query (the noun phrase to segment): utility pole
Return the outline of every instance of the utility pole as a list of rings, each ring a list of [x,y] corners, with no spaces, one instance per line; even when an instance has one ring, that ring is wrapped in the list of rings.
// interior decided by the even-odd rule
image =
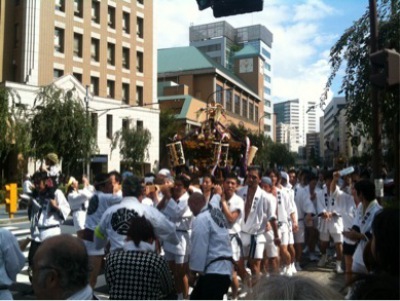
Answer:
[[[370,85],[370,97],[372,106],[373,118],[373,174],[376,192],[377,197],[379,202],[382,196],[383,198],[383,180],[381,179],[382,163],[382,120],[381,105],[379,101],[379,92],[378,88],[373,85]],[[369,0],[370,26],[370,53],[374,53],[378,51],[378,26],[377,15],[376,0]],[[371,73],[372,75],[378,73],[377,67],[372,63]]]
[[[89,87],[90,86],[86,85],[86,93],[85,97],[86,111],[86,120],[88,124],[89,122]],[[86,175],[89,180],[90,180],[90,157],[88,156],[86,163]]]

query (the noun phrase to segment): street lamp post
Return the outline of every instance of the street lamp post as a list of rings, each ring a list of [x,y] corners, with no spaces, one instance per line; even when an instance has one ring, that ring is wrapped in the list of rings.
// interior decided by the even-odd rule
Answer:
[[[381,105],[379,99],[379,93],[377,88],[371,85],[370,100],[371,98],[373,117],[373,154],[374,152],[373,168],[374,180],[376,188],[376,192],[380,191],[378,196],[377,194],[376,196],[380,202],[382,194],[383,189],[378,189],[381,187],[376,187],[382,185],[381,175],[382,161],[382,140],[381,142],[382,128],[381,124],[382,122],[382,112]],[[370,46],[370,52],[375,53],[378,49],[378,35],[379,37],[378,28],[377,13],[376,4],[376,0],[369,0],[370,33],[371,37]],[[372,63],[372,74],[376,74],[378,71],[376,66]]]
[[[261,130],[260,121],[263,120],[261,119],[265,117],[270,113],[264,113],[260,118],[259,116],[258,123],[259,130],[258,134],[260,135],[261,134]]]

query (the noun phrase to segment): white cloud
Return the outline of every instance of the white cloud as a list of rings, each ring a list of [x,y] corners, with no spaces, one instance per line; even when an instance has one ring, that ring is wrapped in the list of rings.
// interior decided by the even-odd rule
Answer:
[[[293,21],[305,21],[316,20],[321,19],[334,13],[335,13],[335,9],[327,5],[322,1],[318,0],[309,0],[304,3],[295,6],[295,12],[294,16]]]
[[[272,0],[264,1],[264,11],[215,19],[210,8],[199,11],[195,0],[155,0],[156,4],[155,9],[156,33],[158,40],[158,47],[162,48],[189,45],[189,26],[203,24],[225,20],[235,27],[261,24],[267,27],[273,34],[272,62],[273,66],[273,100],[277,101],[298,98],[305,101],[319,101],[322,92],[329,74],[329,50],[338,34],[331,32],[322,32],[321,23],[327,17],[339,14],[337,10],[320,0],[292,1]]]

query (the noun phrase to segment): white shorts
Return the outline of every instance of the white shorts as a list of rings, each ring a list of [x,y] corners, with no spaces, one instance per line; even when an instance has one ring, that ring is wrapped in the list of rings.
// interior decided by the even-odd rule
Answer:
[[[241,232],[241,237],[242,239],[244,256],[243,257],[251,259],[262,259],[265,246],[266,239],[264,234],[256,234],[254,235],[243,232]]]
[[[230,234],[229,233],[230,237],[232,252],[232,256],[234,261],[237,261],[244,256],[243,249],[243,244],[239,234]]]
[[[299,227],[297,232],[294,233],[294,242],[297,244],[304,243],[305,241],[305,228],[303,227]]]
[[[104,248],[98,249],[96,249],[96,245],[95,242],[88,241],[86,240],[81,240],[84,242],[87,252],[89,256],[97,256],[104,255],[105,253]]]
[[[287,223],[282,223],[280,227],[278,228],[279,236],[281,240],[281,245],[288,245],[289,243],[289,228]]]
[[[343,243],[343,235],[340,233],[336,233],[320,232],[319,236],[320,240],[325,242],[329,241],[330,236],[331,236],[334,242],[337,243]]]
[[[271,230],[265,233],[266,240],[266,244],[265,247],[266,250],[266,254],[268,258],[273,258],[278,257],[279,253],[279,248],[275,245],[274,240],[274,235],[272,230]]]
[[[290,229],[289,234],[289,243],[287,244],[292,245],[294,244],[294,234],[292,229]]]
[[[176,231],[176,232],[179,242],[177,245],[174,245],[168,242],[169,241],[164,241],[163,246],[164,249],[166,253],[170,253],[179,256],[189,256],[190,252],[190,233],[186,231]],[[173,259],[169,260],[172,261]]]
[[[187,263],[189,259],[189,255],[178,255],[164,250],[164,258],[167,262],[171,262],[172,261],[176,263],[176,264],[180,264]]]

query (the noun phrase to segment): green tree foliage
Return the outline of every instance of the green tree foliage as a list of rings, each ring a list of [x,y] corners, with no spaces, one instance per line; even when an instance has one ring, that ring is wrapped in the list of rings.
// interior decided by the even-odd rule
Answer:
[[[37,112],[34,116],[32,122],[32,136],[31,145],[34,150],[33,156],[39,159],[43,158],[48,152],[56,152],[63,160],[63,170],[68,174],[75,169],[76,166],[89,159],[95,148],[95,133],[90,121],[87,117],[82,101],[76,95],[75,89],[67,90],[66,91],[51,85],[41,88],[35,100],[35,109]]]
[[[370,98],[370,78],[371,70],[369,58],[370,50],[370,30],[369,11],[367,6],[367,10],[361,18],[354,22],[352,26],[348,28],[331,49],[330,56],[330,63],[332,70],[321,98],[321,105],[325,104],[328,91],[342,64],[346,61],[345,75],[343,78],[340,93],[344,92],[347,100],[346,111],[346,116],[349,124],[361,125],[360,130],[363,136],[372,137],[373,119],[372,114],[373,110]],[[400,44],[400,1],[396,0],[380,0],[377,7],[379,30],[378,49],[388,48],[393,49],[399,52]],[[392,140],[394,132],[393,127],[399,119],[400,110],[399,93],[398,87],[384,89],[380,96],[384,126],[388,138]]]
[[[270,161],[271,165],[277,165],[277,167],[284,167],[288,168],[295,165],[295,158],[293,154],[294,153],[289,152],[289,151],[285,145],[280,143],[274,143],[270,145],[269,154]]]
[[[111,149],[114,150],[118,144],[121,153],[125,167],[137,173],[142,174],[142,163],[149,159],[149,154],[148,150],[151,140],[151,134],[148,129],[126,128],[116,132],[113,137]]]
[[[180,124],[175,118],[175,114],[170,111],[161,111],[160,114],[160,167],[166,167],[169,165],[168,160],[168,151],[166,145],[172,142],[172,137],[179,132],[180,128]]]
[[[19,95],[13,90],[8,88],[0,87],[0,155],[1,161],[5,160],[10,152],[13,151],[20,153],[24,156],[28,154],[30,149],[29,145],[30,139],[30,124],[27,112],[22,104],[21,104]]]

